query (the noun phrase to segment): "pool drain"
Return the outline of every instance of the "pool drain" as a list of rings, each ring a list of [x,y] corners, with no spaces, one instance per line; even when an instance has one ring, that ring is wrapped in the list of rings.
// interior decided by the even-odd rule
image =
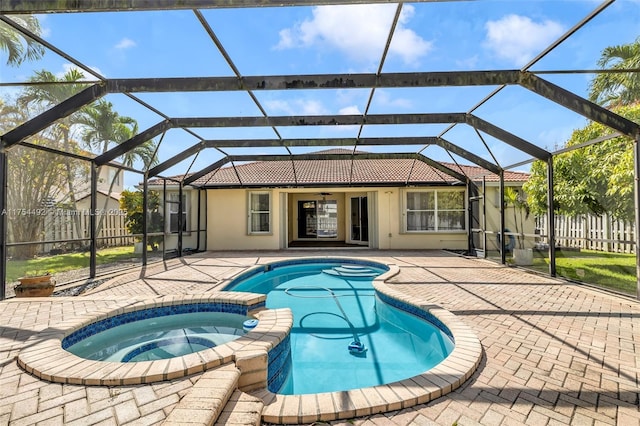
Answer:
[[[325,287],[313,286],[298,286],[285,289],[285,294],[286,294],[292,297],[307,298],[323,298],[332,297],[338,308],[342,314],[342,318],[345,320],[349,327],[353,336],[353,341],[348,345],[348,349],[351,354],[358,356],[365,354],[367,349],[364,344],[360,340],[354,326],[349,319],[346,313],[339,302],[338,297],[331,289]],[[298,289],[316,289],[323,290],[329,293],[329,295],[324,295],[306,296],[293,294],[289,291]]]

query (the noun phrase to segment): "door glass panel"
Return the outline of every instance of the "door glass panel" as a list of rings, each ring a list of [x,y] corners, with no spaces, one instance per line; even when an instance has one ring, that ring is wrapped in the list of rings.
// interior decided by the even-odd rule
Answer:
[[[359,197],[351,198],[351,241],[360,241],[361,237],[360,221],[360,204],[359,199]]]
[[[360,197],[361,225],[361,242],[368,242],[368,202],[367,197]]]
[[[332,238],[337,237],[337,229],[338,225],[337,218],[337,200],[324,200],[322,201],[318,201],[317,206],[317,226],[316,224],[317,232],[317,236],[320,238]]]

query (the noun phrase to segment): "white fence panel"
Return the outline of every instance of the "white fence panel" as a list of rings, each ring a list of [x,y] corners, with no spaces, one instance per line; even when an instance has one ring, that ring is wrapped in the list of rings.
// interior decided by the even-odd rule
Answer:
[[[561,247],[623,253],[635,253],[635,225],[631,222],[612,219],[606,215],[600,216],[583,215],[577,216],[567,216],[557,215],[555,219],[556,247]],[[536,227],[541,237],[548,242],[548,225],[547,216],[536,218]]]

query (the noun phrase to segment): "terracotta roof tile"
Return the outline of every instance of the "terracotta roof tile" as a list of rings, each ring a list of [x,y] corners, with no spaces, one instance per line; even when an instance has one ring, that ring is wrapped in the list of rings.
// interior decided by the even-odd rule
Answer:
[[[357,159],[353,160],[349,157],[344,159],[321,160],[261,161],[226,166],[208,174],[194,182],[195,186],[225,187],[252,186],[314,185],[331,184],[341,185],[346,184],[358,185],[385,184],[439,184],[456,182],[456,179],[433,167],[424,162],[411,159]],[[497,182],[499,177],[477,166],[460,166],[450,163],[440,163],[449,168],[479,181],[484,175],[487,182]],[[522,172],[505,171],[504,176],[507,182],[525,182],[529,175]],[[313,154],[345,154],[353,151],[342,149],[331,149]],[[161,184],[163,179],[152,179],[149,184]]]

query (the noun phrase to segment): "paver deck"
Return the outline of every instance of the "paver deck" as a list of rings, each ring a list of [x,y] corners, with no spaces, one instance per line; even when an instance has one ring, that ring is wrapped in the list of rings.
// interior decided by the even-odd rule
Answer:
[[[252,266],[292,257],[314,255],[363,257],[400,266],[400,273],[388,282],[397,290],[442,306],[461,318],[480,338],[484,351],[481,365],[471,379],[455,391],[425,405],[331,424],[382,425],[519,425],[587,424],[640,425],[640,302],[476,259],[468,259],[437,251],[415,251],[323,250],[306,251],[203,253],[152,265],[113,279],[83,296],[36,299],[10,299],[0,303],[0,424],[152,425],[162,423],[199,379],[201,374],[156,384],[110,387],[69,385],[42,381],[22,371],[14,360],[20,349],[36,342],[40,331],[86,313],[127,306],[133,299],[178,294],[198,294],[219,288],[225,280]]]

